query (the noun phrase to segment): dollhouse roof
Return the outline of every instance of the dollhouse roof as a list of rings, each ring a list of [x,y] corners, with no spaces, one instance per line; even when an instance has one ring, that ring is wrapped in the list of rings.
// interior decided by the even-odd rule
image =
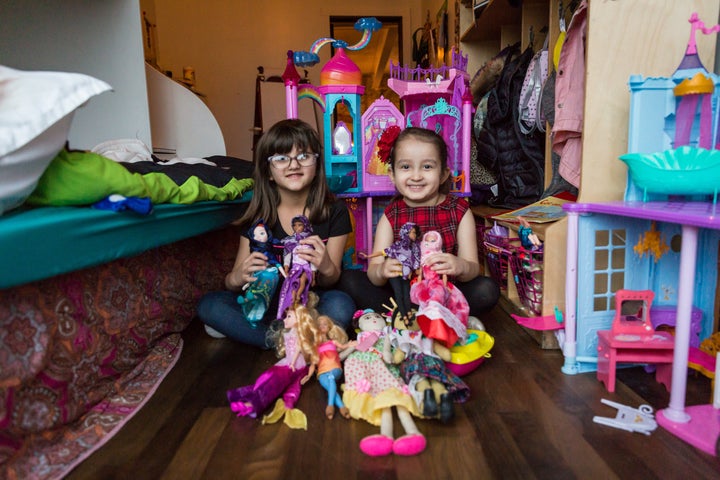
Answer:
[[[337,48],[335,54],[325,65],[322,69],[320,75],[320,85],[362,85],[362,74],[359,68],[346,54],[344,48]]]

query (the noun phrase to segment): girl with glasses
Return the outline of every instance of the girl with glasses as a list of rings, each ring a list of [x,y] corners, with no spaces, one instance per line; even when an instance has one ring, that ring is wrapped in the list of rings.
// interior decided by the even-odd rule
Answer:
[[[298,254],[315,269],[314,276],[315,290],[319,297],[317,308],[320,314],[330,315],[344,328],[348,327],[356,308],[349,294],[332,289],[340,277],[343,253],[348,235],[352,230],[350,215],[344,202],[335,198],[327,186],[325,167],[322,157],[322,146],[317,134],[309,124],[297,119],[287,119],[274,124],[260,140],[255,151],[253,180],[254,184],[253,196],[239,224],[245,227],[262,218],[275,238],[284,238],[293,232],[292,220],[303,214],[312,226],[313,234],[299,242],[311,247]],[[251,252],[248,238],[242,235],[233,269],[225,277],[225,291],[207,293],[200,301],[197,313],[211,336],[226,336],[238,341],[267,349],[273,346],[267,333],[273,319],[283,317],[285,312],[278,312],[278,299],[276,294],[262,321],[254,325],[246,321],[243,311],[236,299],[243,286],[254,281],[256,273],[265,270],[272,259],[262,252]]]

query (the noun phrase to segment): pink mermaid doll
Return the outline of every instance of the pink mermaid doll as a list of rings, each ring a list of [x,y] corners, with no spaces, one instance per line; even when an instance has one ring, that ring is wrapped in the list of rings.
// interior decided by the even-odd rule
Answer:
[[[423,235],[420,247],[422,268],[420,273],[410,289],[411,300],[418,305],[416,320],[424,335],[440,342],[448,348],[452,348],[459,339],[463,341],[467,338],[467,325],[469,313],[469,305],[462,292],[447,280],[447,276],[439,276],[427,263],[428,259],[434,254],[442,252],[442,239],[438,231],[428,231]]]
[[[226,391],[231,409],[239,416],[246,416],[254,418],[264,413],[272,403],[277,400],[276,404],[272,412],[263,418],[263,423],[274,423],[284,416],[286,424],[292,428],[306,428],[307,422],[304,413],[294,408],[301,394],[301,381],[308,374],[307,353],[311,351],[313,339],[304,337],[304,333],[297,328],[298,319],[312,316],[312,309],[304,306],[298,306],[285,311],[284,326],[276,343],[276,352],[280,360],[260,375],[254,384]]]

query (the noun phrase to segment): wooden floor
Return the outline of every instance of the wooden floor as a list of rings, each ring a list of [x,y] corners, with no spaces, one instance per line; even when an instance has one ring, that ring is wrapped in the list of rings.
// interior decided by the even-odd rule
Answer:
[[[604,398],[635,407],[647,402],[656,409],[667,407],[669,395],[643,368],[622,369],[615,393],[610,395],[591,373],[568,376],[559,371],[563,360],[560,351],[541,350],[535,341],[498,308],[482,319],[496,342],[490,359],[465,378],[473,393],[469,402],[456,406],[456,418],[449,426],[429,419],[416,422],[427,438],[428,448],[420,456],[371,458],[359,452],[358,440],[379,430],[364,421],[324,418],[325,393],[314,379],[304,390],[298,405],[308,416],[308,431],[292,430],[282,424],[262,426],[259,420],[235,417],[226,403],[225,390],[250,383],[275,360],[273,354],[225,340],[217,340],[207,337],[196,319],[184,334],[185,346],[181,359],[148,404],[107,444],[66,477],[72,480],[87,479],[349,479],[581,479],[701,479],[720,478],[720,460],[686,444],[659,426],[649,437],[593,423],[593,415],[615,417],[616,410],[599,402]],[[688,381],[688,404],[709,403],[710,385],[706,378],[691,374]],[[396,432],[402,431],[396,421]]]

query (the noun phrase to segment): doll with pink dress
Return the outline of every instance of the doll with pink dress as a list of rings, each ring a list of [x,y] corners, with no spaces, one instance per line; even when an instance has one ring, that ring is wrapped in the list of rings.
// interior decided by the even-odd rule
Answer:
[[[446,276],[439,276],[428,264],[428,259],[433,255],[442,252],[442,236],[436,231],[429,231],[424,234],[420,245],[422,270],[410,290],[411,300],[418,305],[416,320],[424,335],[440,342],[448,348],[452,348],[458,340],[465,340],[467,336],[467,325],[469,313],[469,306],[465,297],[455,285],[448,281]]]
[[[412,415],[419,416],[418,408],[406,385],[400,376],[397,366],[391,364],[392,356],[390,341],[387,337],[385,317],[370,309],[356,312],[354,319],[360,330],[357,339],[357,344],[344,362],[345,379],[343,399],[349,410],[352,418],[365,420],[373,425],[380,426],[380,433],[364,437],[360,442],[360,451],[371,456],[384,456],[393,453],[397,455],[410,456],[420,454],[426,448],[426,440],[416,427]],[[393,407],[406,434],[395,438],[393,432]]]

